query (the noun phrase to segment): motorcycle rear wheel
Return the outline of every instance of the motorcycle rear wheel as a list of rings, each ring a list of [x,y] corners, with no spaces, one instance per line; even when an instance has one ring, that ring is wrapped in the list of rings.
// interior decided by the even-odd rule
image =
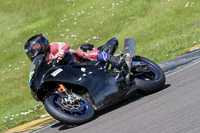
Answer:
[[[44,104],[47,111],[51,116],[57,120],[66,124],[75,125],[83,124],[83,123],[87,122],[93,118],[95,112],[93,107],[91,103],[87,100],[81,96],[77,95],[82,98],[81,99],[79,103],[75,103],[78,105],[68,105],[64,103],[63,102],[62,98],[58,95],[50,95],[44,100]],[[76,106],[80,106],[81,107],[76,107]]]
[[[136,68],[132,68],[132,70],[131,70],[134,76],[134,74],[138,74],[139,75],[135,77],[135,83],[140,89],[140,93],[145,94],[149,94],[162,90],[164,87],[166,79],[164,73],[160,67],[157,64],[150,60],[146,58],[140,56],[136,56],[134,60],[134,61],[138,61],[144,65]],[[147,70],[146,72],[141,72],[140,69]],[[141,73],[143,74],[140,74]]]

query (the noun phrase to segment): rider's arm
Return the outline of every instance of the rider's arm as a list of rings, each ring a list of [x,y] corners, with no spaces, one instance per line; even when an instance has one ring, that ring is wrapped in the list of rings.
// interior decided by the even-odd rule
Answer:
[[[49,56],[50,60],[49,63],[53,62],[52,61],[52,60],[56,60],[57,63],[65,57],[65,55],[70,53],[69,49],[70,51],[70,46],[67,44],[59,42],[53,42],[55,43],[51,43],[50,46],[50,52]]]

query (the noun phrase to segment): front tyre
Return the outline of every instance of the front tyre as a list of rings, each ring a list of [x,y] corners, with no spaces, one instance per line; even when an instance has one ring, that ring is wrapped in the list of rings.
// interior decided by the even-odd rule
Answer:
[[[157,64],[150,60],[146,58],[140,56],[136,56],[134,60],[135,61],[140,62],[141,66],[135,68],[133,67],[131,71],[132,71],[133,75],[138,75],[135,78],[135,84],[140,88],[141,92],[141,93],[145,94],[149,94],[162,90],[164,87],[166,78],[165,80],[165,77],[164,72],[162,70]]]
[[[83,123],[87,122],[93,118],[95,111],[94,113],[94,109],[91,103],[83,97],[76,94],[80,99],[75,102],[71,103],[67,102],[64,98],[62,98],[58,95],[51,95],[47,97],[44,101],[44,104],[46,109],[49,114],[57,120],[66,124],[75,125],[83,124]]]

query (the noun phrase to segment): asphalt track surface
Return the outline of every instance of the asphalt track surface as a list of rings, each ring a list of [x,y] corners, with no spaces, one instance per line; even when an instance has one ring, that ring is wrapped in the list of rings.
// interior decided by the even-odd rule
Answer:
[[[69,125],[65,125],[59,122],[54,123],[46,127],[34,132],[37,133],[47,133],[45,132],[52,133],[91,133],[199,133],[200,131],[200,61],[198,61],[192,64],[191,64],[186,67],[167,74],[166,79],[166,84],[165,89],[156,93],[146,96],[138,95],[134,97],[122,102],[107,109],[97,112],[95,119],[85,124],[78,126],[73,127]]]

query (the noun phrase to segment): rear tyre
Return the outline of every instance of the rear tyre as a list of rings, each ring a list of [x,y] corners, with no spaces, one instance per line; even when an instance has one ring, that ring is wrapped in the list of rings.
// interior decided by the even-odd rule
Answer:
[[[142,64],[144,64],[141,66],[136,68],[132,68],[132,71],[133,75],[137,75],[137,74],[139,75],[135,77],[135,83],[140,89],[140,93],[145,94],[149,94],[162,90],[164,87],[166,78],[165,80],[165,77],[164,72],[162,70],[157,64],[150,60],[146,58],[140,56],[136,56],[136,59],[135,57],[134,61],[138,61]]]
[[[66,103],[65,100],[58,95],[51,95],[47,97],[44,101],[44,104],[46,109],[49,114],[57,120],[66,124],[75,125],[83,124],[83,123],[87,122],[93,118],[95,112],[93,107],[91,103],[87,100],[81,96],[80,96],[76,94],[79,97],[81,97],[81,100],[73,104]]]

